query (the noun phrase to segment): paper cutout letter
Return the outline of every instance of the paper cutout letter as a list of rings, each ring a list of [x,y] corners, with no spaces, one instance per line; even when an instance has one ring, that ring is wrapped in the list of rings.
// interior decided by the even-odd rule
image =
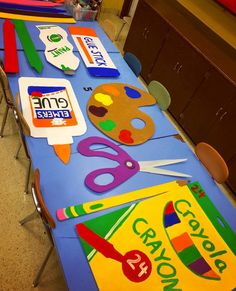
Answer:
[[[70,74],[74,72],[78,68],[80,60],[74,55],[73,51],[73,47],[67,39],[67,34],[65,30],[58,26],[54,25],[38,25],[37,27],[40,31],[40,38],[46,46],[45,51],[45,55],[48,62],[60,69],[64,71],[65,74]]]
[[[88,116],[95,127],[111,138],[121,143],[128,145],[135,145],[143,143],[154,135],[155,126],[151,117],[139,109],[139,107],[146,106],[155,105],[156,101],[154,97],[149,94],[145,91],[128,84],[116,83],[109,83],[98,86],[93,92],[88,102],[87,109]],[[144,125],[140,128],[133,125],[132,121],[141,121]]]
[[[95,30],[91,28],[88,28],[71,26],[68,28],[72,37],[89,72],[92,76],[101,77],[118,77],[120,74],[110,58],[108,54],[96,34]]]
[[[31,134],[34,137],[44,137],[48,139],[48,144],[54,146],[55,151],[61,160],[65,163],[69,162],[70,152],[70,148],[69,144],[73,144],[73,136],[85,134],[87,127],[84,118],[71,85],[69,81],[64,79],[42,78],[35,78],[21,77],[19,80],[20,95],[23,113],[24,117],[30,128]]]
[[[109,285],[109,291],[118,290],[117,286],[122,286],[122,290],[136,291],[141,290],[152,290],[154,285],[159,290],[205,290],[212,291],[233,290],[235,286],[234,272],[236,268],[236,235],[209,199],[199,183],[195,182],[188,185],[174,189],[166,194],[153,197],[85,222],[76,226],[80,240],[99,290],[106,290]],[[130,267],[137,270],[138,277],[147,276],[143,281],[132,280],[121,270],[120,265],[112,256],[114,250],[119,254],[123,254],[132,249],[137,251],[137,255],[126,260]],[[138,252],[145,254],[148,258],[143,263],[142,256]],[[151,266],[147,265],[150,260]],[[148,276],[151,267],[152,271]]]

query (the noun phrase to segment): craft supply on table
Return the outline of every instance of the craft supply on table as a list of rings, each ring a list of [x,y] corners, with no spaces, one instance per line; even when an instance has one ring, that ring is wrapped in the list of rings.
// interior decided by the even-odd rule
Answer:
[[[20,11],[18,12],[23,11],[21,12],[28,11],[45,13],[58,14],[63,14],[67,13],[66,10],[62,9],[54,8],[53,7],[33,6],[19,4],[5,3],[1,3],[1,8],[10,9],[14,9],[15,12]]]
[[[104,138],[100,137],[89,137],[79,142],[78,147],[77,147],[80,154],[91,157],[100,157],[117,162],[118,166],[111,168],[105,167],[101,169],[94,170],[87,175],[85,179],[85,183],[87,187],[96,192],[103,192],[111,190],[116,187],[123,183],[133,176],[139,172],[145,172],[155,174],[172,176],[181,177],[191,177],[190,175],[165,169],[161,169],[158,167],[163,166],[184,162],[188,159],[176,159],[144,161],[136,161],[129,156],[128,153],[119,146],[108,140]],[[113,178],[111,182],[99,184],[96,179],[106,174],[110,174]],[[99,149],[91,149],[91,147],[98,144],[106,147],[105,150]],[[107,148],[111,149],[115,154],[106,151]]]
[[[9,19],[6,19],[3,24],[3,31],[4,51],[4,71],[7,73],[18,73],[19,71],[19,67],[17,50],[15,32],[14,26]]]
[[[234,290],[236,280],[232,275],[236,267],[236,235],[229,226],[210,200],[198,181],[185,186],[173,189],[166,194],[153,197],[87,221],[76,226],[80,241],[87,258],[98,288],[100,291],[107,290],[108,285],[110,291],[117,290],[117,286],[123,290],[152,290],[154,285],[156,290],[207,290],[211,291]],[[130,250],[135,250],[130,257],[126,257],[126,272],[131,273],[135,276],[130,277],[121,270],[120,262],[124,263],[123,254]]]
[[[87,68],[89,72],[92,76],[99,77],[118,77],[120,74],[118,70],[112,61],[110,57],[97,35],[95,30],[91,28],[71,26],[68,28],[72,37]]]
[[[139,107],[154,105],[156,105],[156,101],[155,98],[145,91],[129,84],[117,83],[108,83],[99,86],[94,90],[87,104],[87,113],[89,118],[96,128],[112,139],[127,145],[135,145],[143,143],[152,137],[155,131],[155,125],[151,117],[139,109]]]
[[[65,164],[69,162],[70,156],[70,146],[73,142],[73,136],[83,135],[87,129],[85,121],[72,87],[69,81],[65,79],[43,78],[20,77],[19,82],[20,96],[21,100],[23,115],[30,128],[31,136],[38,138],[47,138],[49,145],[53,145],[55,151],[58,156]]]
[[[43,64],[35,48],[31,38],[24,22],[25,21],[19,20],[13,20],[14,25],[17,32],[17,34],[21,42],[24,52],[31,67],[35,69],[38,73],[41,73],[43,68]]]
[[[155,196],[160,195],[177,188],[185,185],[189,182],[186,180],[179,180],[157,185],[150,187],[144,188],[123,194],[110,197],[98,200],[72,206],[64,208],[58,209],[56,213],[58,220],[62,221],[80,216],[100,211],[107,209],[127,203],[137,200]]]
[[[0,0],[0,3],[17,4],[15,5],[20,4],[29,6],[44,7],[50,7],[61,6],[62,4],[55,3],[46,1],[42,1],[28,0]]]
[[[39,37],[45,45],[45,56],[48,62],[60,69],[64,71],[64,73],[69,75],[73,74],[78,67],[80,62],[79,58],[77,58],[73,52],[73,47],[67,39],[67,34],[65,30],[60,27],[56,25],[38,25],[37,28],[39,29],[40,33]]]

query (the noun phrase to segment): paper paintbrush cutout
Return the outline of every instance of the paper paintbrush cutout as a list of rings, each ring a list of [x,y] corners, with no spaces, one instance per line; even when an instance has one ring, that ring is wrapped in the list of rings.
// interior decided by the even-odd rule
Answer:
[[[80,62],[79,58],[76,57],[73,52],[73,47],[67,39],[67,34],[65,30],[58,26],[54,25],[39,25],[35,26],[41,31],[39,36],[45,45],[45,56],[48,62],[60,69],[64,71],[65,74],[73,74],[78,67]]]
[[[173,189],[177,189],[187,184],[189,180],[179,180],[171,182],[137,190],[123,194],[110,197],[98,200],[72,206],[64,208],[58,209],[56,213],[58,220],[62,221],[80,216],[104,210],[130,202],[137,200],[155,196],[160,195],[169,191]]]
[[[172,176],[179,177],[192,177],[187,174],[169,170],[158,168],[161,166],[170,165],[184,162],[188,159],[157,160],[149,161],[137,161],[133,159],[128,154],[128,153],[119,146],[108,140],[104,138],[100,137],[89,137],[79,142],[78,147],[78,151],[83,155],[91,157],[100,157],[114,161],[115,161],[119,164],[117,167],[111,168],[105,167],[91,172],[86,176],[85,180],[85,184],[92,190],[96,192],[104,192],[112,189],[123,183],[136,174],[140,171],[150,173],[162,175]],[[113,180],[105,185],[97,183],[97,178],[103,175],[108,174],[112,176]],[[112,150],[115,154],[107,152],[106,150],[95,150],[91,148],[94,145],[99,145],[97,144],[105,146]]]
[[[65,164],[69,162],[70,156],[70,146],[73,142],[73,136],[77,135],[81,135],[85,133],[87,128],[84,118],[71,85],[69,81],[64,79],[42,78],[31,78],[23,77],[19,79],[20,96],[22,107],[23,115],[30,128],[31,136],[36,137],[47,138],[48,144],[53,146],[55,151],[58,156]]]

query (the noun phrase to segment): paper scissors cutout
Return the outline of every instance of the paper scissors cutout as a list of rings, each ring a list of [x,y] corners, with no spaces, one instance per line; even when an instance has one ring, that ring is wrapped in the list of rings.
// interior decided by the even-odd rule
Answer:
[[[114,161],[120,164],[116,167],[112,168],[102,168],[91,172],[86,176],[85,180],[85,184],[92,190],[99,193],[107,191],[112,189],[116,187],[124,182],[133,176],[140,171],[162,175],[174,176],[179,177],[191,177],[190,175],[178,172],[162,169],[158,168],[161,166],[184,162],[188,159],[159,160],[147,161],[136,161],[131,157],[121,147],[106,139],[101,137],[89,137],[79,142],[77,149],[82,155],[87,156],[101,157],[109,159]],[[113,181],[105,185],[101,185],[96,183],[95,179],[104,174],[109,174],[113,176]],[[100,150],[92,149],[90,147],[98,144],[107,146],[118,154],[114,154],[104,151]]]

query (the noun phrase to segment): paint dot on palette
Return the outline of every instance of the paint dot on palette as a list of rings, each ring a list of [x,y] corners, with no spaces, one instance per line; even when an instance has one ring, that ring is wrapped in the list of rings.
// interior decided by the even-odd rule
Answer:
[[[141,93],[138,91],[134,89],[127,86],[124,87],[124,88],[127,96],[131,98],[135,98],[133,99],[139,98],[141,97]]]
[[[102,117],[105,116],[108,111],[107,109],[103,107],[99,107],[95,106],[91,105],[93,106],[89,106],[89,112],[90,112],[94,115],[98,117]]]
[[[132,137],[132,133],[128,130],[121,130],[119,135],[119,139],[123,142],[129,144],[135,143],[134,142],[134,141]]]
[[[94,95],[95,100],[101,103],[106,106],[110,106],[113,102],[113,101],[110,95],[107,95],[102,93],[98,93]]]
[[[120,94],[119,90],[114,86],[108,85],[103,85],[102,88],[105,92],[109,93],[115,96],[119,96]]]
[[[105,120],[107,121],[99,122],[99,124],[100,128],[104,130],[105,131],[109,131],[114,130],[112,129],[116,127],[116,123],[114,121],[110,120]]]

